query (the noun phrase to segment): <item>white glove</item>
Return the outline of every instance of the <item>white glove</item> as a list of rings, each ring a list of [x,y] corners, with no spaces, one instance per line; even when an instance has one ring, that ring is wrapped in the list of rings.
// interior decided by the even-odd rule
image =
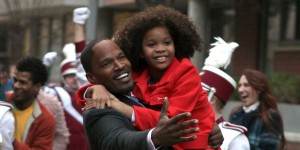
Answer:
[[[65,44],[62,50],[63,53],[66,59],[71,59],[69,60],[75,61],[76,59],[76,50],[75,50],[76,48],[74,43],[68,43],[66,44]]]
[[[76,8],[73,12],[73,22],[79,24],[83,25],[88,18],[90,14],[90,9],[89,11],[88,7],[79,7],[81,8]]]
[[[52,66],[56,60],[57,56],[57,52],[49,52],[45,54],[43,58],[43,62],[45,66],[46,65],[48,68]]]

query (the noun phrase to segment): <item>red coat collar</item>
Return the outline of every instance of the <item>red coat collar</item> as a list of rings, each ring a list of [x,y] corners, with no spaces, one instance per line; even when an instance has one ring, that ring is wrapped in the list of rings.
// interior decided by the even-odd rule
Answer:
[[[160,80],[160,81],[153,85],[160,84],[164,84],[164,83],[169,81],[170,80],[169,78],[174,72],[180,64],[180,61],[176,58],[174,56],[174,58],[171,64],[165,72]],[[146,69],[141,73],[139,74],[135,72],[133,72],[133,79],[135,83],[137,83],[148,84],[148,83],[150,76],[149,70],[148,68],[144,68]],[[184,59],[186,59],[185,57]]]

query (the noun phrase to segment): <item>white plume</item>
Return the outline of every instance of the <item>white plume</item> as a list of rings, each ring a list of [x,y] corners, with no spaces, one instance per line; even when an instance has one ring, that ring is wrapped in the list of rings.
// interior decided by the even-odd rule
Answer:
[[[76,48],[74,43],[67,43],[69,44],[65,44],[62,50],[63,53],[65,57],[65,59],[68,59],[74,61],[76,60],[76,50],[75,50]]]
[[[209,55],[206,59],[204,63],[204,65],[211,66],[213,66],[217,68],[222,68],[226,69],[229,65],[231,61],[232,54],[237,47],[239,46],[238,44],[234,42],[226,43],[222,38],[218,37],[215,37],[213,38],[217,40],[216,42],[211,44],[211,46],[215,46],[209,50]]]

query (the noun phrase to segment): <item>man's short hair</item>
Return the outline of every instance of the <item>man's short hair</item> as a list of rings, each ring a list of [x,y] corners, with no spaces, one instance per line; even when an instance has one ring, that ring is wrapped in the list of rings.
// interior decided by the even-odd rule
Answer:
[[[99,42],[103,40],[100,39],[95,39],[91,41],[84,49],[81,55],[80,59],[83,67],[86,73],[92,72],[92,63],[93,51],[93,47]]]
[[[16,69],[21,72],[29,72],[31,75],[31,79],[33,83],[34,84],[41,83],[39,84],[43,85],[47,82],[48,78],[48,73],[47,68],[43,63],[41,59],[32,56],[28,56],[23,58],[16,64]]]

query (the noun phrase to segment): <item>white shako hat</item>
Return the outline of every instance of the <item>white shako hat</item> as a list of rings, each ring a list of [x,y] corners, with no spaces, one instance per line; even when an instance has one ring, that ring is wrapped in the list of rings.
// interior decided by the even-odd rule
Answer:
[[[210,66],[204,66],[202,69],[202,71],[200,73],[201,78],[202,86],[207,92],[208,90],[209,95],[208,96],[210,100],[212,96],[214,93],[219,99],[225,103],[226,103],[236,88],[236,83],[232,77],[231,77],[223,71],[217,68]]]
[[[211,100],[212,96],[215,95],[225,104],[228,100],[236,88],[237,85],[234,79],[226,73],[220,69],[218,68],[222,68],[226,69],[229,65],[231,61],[232,53],[234,52],[235,48],[239,46],[236,42],[226,43],[223,39],[219,37],[214,38],[218,41],[217,42],[210,44],[215,47],[210,49],[209,54],[205,61],[204,66],[199,74],[201,77],[201,82],[203,89],[207,91],[208,95],[208,99]]]
[[[64,76],[70,74],[75,74],[77,71],[77,69],[75,65],[76,58],[75,45],[72,43],[68,43],[67,45],[66,43],[62,50],[64,55],[65,55],[65,59],[61,62],[60,67],[60,71],[62,76]]]

